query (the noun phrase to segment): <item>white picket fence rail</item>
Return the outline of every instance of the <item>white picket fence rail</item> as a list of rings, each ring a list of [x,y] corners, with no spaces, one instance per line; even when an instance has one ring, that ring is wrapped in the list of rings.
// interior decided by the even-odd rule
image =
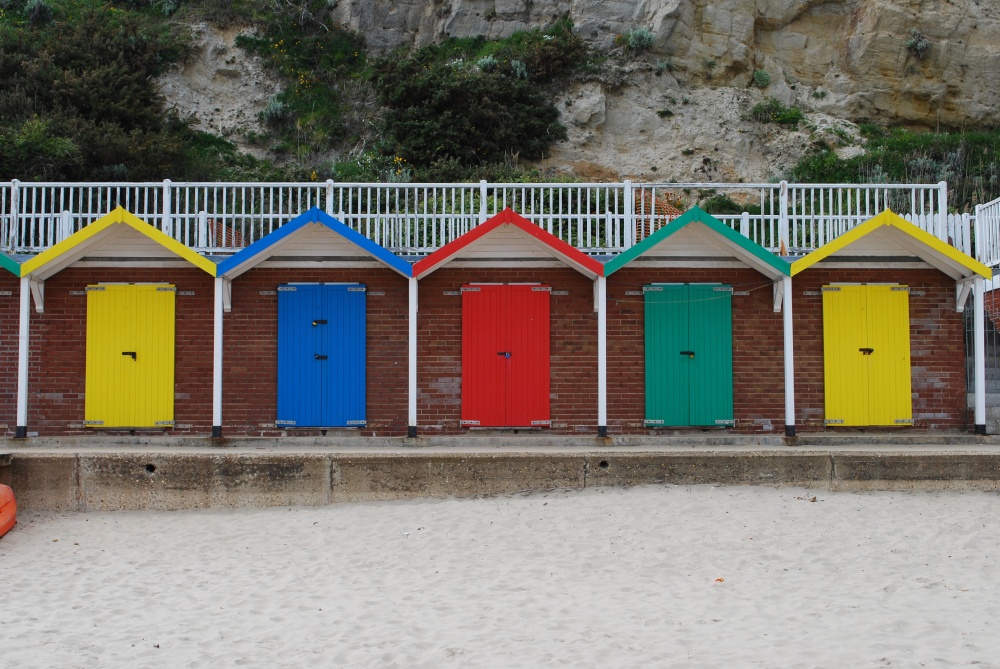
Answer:
[[[798,184],[630,183],[451,183],[429,184],[373,183],[186,183],[166,181],[149,183],[43,183],[13,181],[0,184],[0,247],[9,254],[35,254],[44,250],[120,206],[198,252],[215,255],[230,254],[258,240],[311,207],[318,207],[382,246],[402,255],[419,256],[434,251],[507,207],[590,255],[617,254],[643,239],[689,205],[712,194],[727,195],[748,211],[715,216],[768,250],[795,255],[807,253],[888,208],[959,249],[994,264],[1000,263],[1000,200],[976,209],[979,217],[947,214],[947,184]]]

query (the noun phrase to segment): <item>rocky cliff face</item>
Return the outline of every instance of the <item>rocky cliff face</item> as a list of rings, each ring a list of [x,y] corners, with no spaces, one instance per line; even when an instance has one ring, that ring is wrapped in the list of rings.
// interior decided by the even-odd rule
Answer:
[[[994,125],[1000,122],[1000,100],[996,94],[1000,57],[1000,22],[995,3],[984,0],[442,0],[340,1],[332,8],[337,20],[364,34],[371,49],[382,52],[399,46],[422,46],[446,36],[504,37],[520,29],[542,27],[559,17],[570,16],[579,34],[595,47],[610,48],[616,36],[638,27],[648,27],[657,37],[648,59],[669,61],[682,82],[746,87],[755,69],[767,70],[773,82],[768,94],[824,112],[856,119],[869,119],[929,128]],[[921,59],[907,43],[918,30],[929,44]]]

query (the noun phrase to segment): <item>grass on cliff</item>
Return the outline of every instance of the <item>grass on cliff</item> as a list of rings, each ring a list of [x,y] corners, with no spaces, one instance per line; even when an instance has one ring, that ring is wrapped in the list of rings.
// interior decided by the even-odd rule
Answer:
[[[831,148],[823,145],[802,159],[787,176],[788,180],[805,183],[927,183],[948,182],[950,208],[955,211],[971,211],[975,205],[1000,197],[1000,130],[941,133],[920,133],[899,129],[890,130],[866,124],[861,128],[866,138],[865,154],[847,159],[840,159]]]

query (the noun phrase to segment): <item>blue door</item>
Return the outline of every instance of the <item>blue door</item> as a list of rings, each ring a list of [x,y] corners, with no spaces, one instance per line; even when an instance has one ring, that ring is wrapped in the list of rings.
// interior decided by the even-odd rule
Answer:
[[[331,427],[362,426],[366,424],[366,320],[366,295],[364,286],[357,284],[288,284],[278,288],[278,425],[289,427]]]

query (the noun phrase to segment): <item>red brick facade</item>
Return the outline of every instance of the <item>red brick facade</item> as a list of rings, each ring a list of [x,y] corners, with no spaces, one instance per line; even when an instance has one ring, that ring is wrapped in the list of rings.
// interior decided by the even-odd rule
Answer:
[[[367,287],[366,353],[367,357],[367,426],[358,430],[358,434],[388,436],[405,435],[407,430],[408,332],[408,280],[390,269],[300,269],[256,268],[238,277],[232,282],[232,311],[224,317],[223,436],[248,435],[273,436],[284,434],[303,435],[320,434],[318,430],[298,429],[285,432],[272,427],[277,415],[277,285],[293,282],[359,282]]]
[[[7,426],[0,428],[0,436],[14,436],[16,421],[19,315],[20,279],[0,268],[0,292],[7,293],[0,296],[0,370],[4,370],[0,377],[0,424]]]
[[[773,312],[772,281],[753,269],[709,269],[625,267],[607,278],[608,304],[608,434],[664,434],[664,429],[644,428],[645,408],[644,296],[627,294],[641,291],[643,286],[655,282],[680,283],[721,283],[733,285],[734,291],[732,300],[733,334],[733,385],[735,432],[784,432],[783,331],[782,314]]]
[[[175,419],[178,427],[161,432],[180,435],[201,435],[211,433],[214,279],[200,269],[114,268],[90,268],[70,267],[45,281],[45,309],[43,314],[36,313],[32,304],[30,335],[28,418],[28,430],[43,436],[82,434],[116,434],[122,431],[84,429],[87,296],[83,292],[87,285],[103,282],[170,283],[176,286]],[[12,373],[16,379],[16,353]]]
[[[461,413],[462,301],[461,295],[445,295],[445,291],[458,293],[463,284],[476,282],[509,283],[538,282],[552,287],[551,308],[551,432],[563,434],[597,434],[597,319],[594,310],[593,281],[570,268],[535,269],[453,268],[446,267],[432,273],[420,281],[418,327],[418,421],[420,435],[457,434],[471,431],[460,427]]]

